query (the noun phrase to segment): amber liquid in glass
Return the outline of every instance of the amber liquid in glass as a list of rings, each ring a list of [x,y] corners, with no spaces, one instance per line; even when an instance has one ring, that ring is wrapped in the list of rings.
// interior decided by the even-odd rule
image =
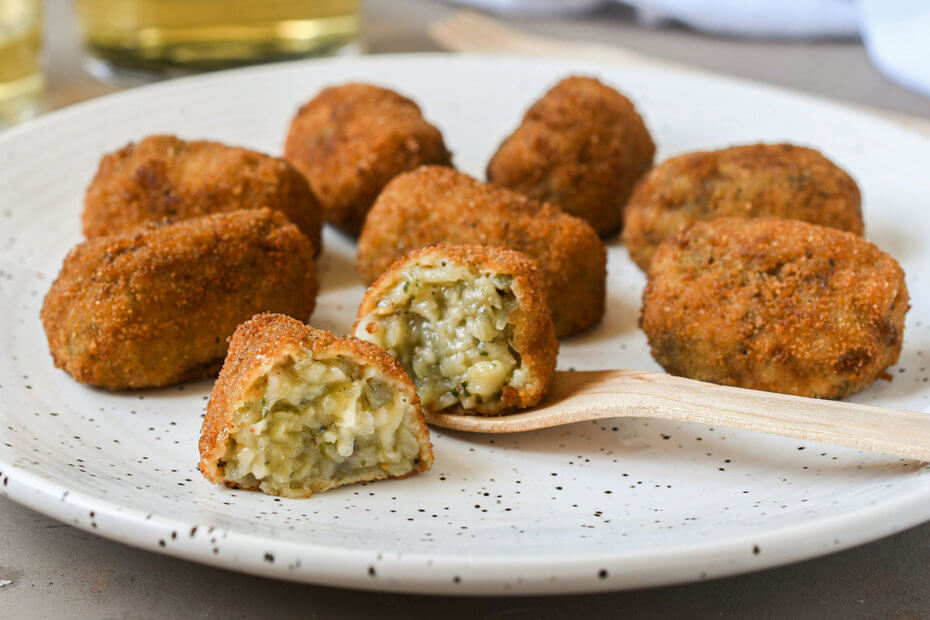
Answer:
[[[91,57],[117,71],[151,73],[184,73],[334,53],[352,42],[358,31],[359,0],[74,0],[84,37],[85,47]]]
[[[41,39],[41,8],[39,0],[0,0],[0,125],[16,122],[32,115],[38,105],[44,84],[39,58]]]

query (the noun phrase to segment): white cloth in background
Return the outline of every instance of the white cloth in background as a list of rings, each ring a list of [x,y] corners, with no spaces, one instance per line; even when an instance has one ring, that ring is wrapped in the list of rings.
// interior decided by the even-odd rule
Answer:
[[[862,35],[871,59],[885,75],[904,86],[930,97],[930,0],[860,0]]]
[[[930,0],[453,0],[458,4],[467,4],[481,9],[508,13],[563,14],[590,11],[611,1],[620,2],[634,8],[639,19],[645,24],[656,25],[666,21],[674,21],[710,34],[745,37],[801,39],[806,38],[841,37],[861,35],[873,62],[890,79],[930,97]]]
[[[592,11],[605,3],[605,0],[450,0],[455,4],[467,5],[478,9],[506,14],[541,15],[549,14],[550,15],[580,13]]]
[[[675,20],[699,31],[730,36],[794,38],[854,36],[859,32],[858,11],[854,0],[621,0],[625,4],[635,8],[640,19],[648,23],[656,23],[666,20]]]

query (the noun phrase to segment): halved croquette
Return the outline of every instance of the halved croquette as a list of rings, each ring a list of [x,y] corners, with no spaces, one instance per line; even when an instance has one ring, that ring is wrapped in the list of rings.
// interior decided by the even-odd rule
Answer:
[[[416,251],[390,268],[367,291],[360,306],[354,332],[357,338],[379,345],[399,361],[416,384],[424,409],[438,411],[454,406],[470,413],[493,415],[536,405],[545,393],[555,369],[558,346],[542,280],[535,262],[518,252],[482,246],[435,246]]]
[[[262,314],[242,324],[232,337],[228,356],[210,397],[200,437],[201,471],[210,482],[287,497],[306,497],[318,492],[356,482],[405,477],[429,469],[434,457],[414,385],[398,364],[380,348],[352,337],[340,338],[282,315]]]

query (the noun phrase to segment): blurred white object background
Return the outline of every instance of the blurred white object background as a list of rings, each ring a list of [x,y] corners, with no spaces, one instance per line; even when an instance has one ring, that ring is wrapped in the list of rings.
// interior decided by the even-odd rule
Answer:
[[[873,62],[886,76],[904,86],[930,97],[930,0],[453,0],[458,4],[495,12],[514,14],[566,14],[592,11],[610,2],[619,2],[633,8],[639,21],[646,26],[657,27],[668,21],[680,23],[696,30],[716,35],[751,38],[785,38],[792,39],[850,37],[861,36]]]

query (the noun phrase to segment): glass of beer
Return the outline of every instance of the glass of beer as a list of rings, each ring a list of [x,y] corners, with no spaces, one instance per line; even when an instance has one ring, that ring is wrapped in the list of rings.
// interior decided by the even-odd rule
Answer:
[[[38,107],[45,83],[40,64],[41,22],[41,9],[40,0],[0,0],[0,127],[17,122],[33,115]]]
[[[130,82],[257,63],[333,54],[348,49],[357,35],[359,22],[359,0],[75,0],[75,8],[82,29],[89,70],[98,77]]]

